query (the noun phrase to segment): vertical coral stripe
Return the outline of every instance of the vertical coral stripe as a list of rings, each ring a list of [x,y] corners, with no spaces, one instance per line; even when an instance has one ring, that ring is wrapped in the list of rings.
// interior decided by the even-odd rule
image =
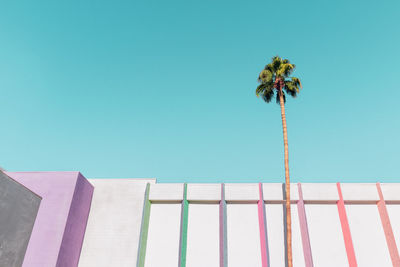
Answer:
[[[304,202],[302,192],[302,188],[300,183],[298,183],[298,187],[299,199],[297,203],[298,212],[299,220],[300,227],[302,240],[303,250],[305,261],[305,266],[308,267],[313,267],[313,263],[311,250],[309,234],[306,216],[305,211]]]
[[[400,259],[399,254],[395,240],[391,224],[387,210],[386,205],[381,188],[380,183],[376,184],[380,199],[377,204],[382,224],[386,239],[393,266],[394,267],[399,267],[400,265]]]
[[[266,224],[265,217],[266,219],[265,212],[265,205],[263,197],[262,183],[259,183],[259,191],[258,212],[259,225],[260,233],[261,253],[262,263],[262,267],[268,267],[268,254],[267,243],[266,228]]]
[[[221,183],[221,191],[220,212],[219,222],[220,226],[220,267],[227,267],[227,239],[226,218],[226,211],[225,190],[225,185]]]
[[[150,185],[151,184],[147,183],[145,193],[143,208],[142,214],[141,231],[140,233],[139,244],[137,262],[137,267],[144,267],[145,261],[146,250],[149,224],[150,212],[150,210],[151,204],[149,200],[149,195]]]
[[[349,263],[349,267],[357,267],[357,263],[353,244],[350,229],[346,212],[344,202],[340,185],[340,183],[337,183],[337,187],[339,196],[339,200],[337,203],[338,210],[344,239],[347,256]]]
[[[186,266],[187,244],[187,240],[188,220],[188,211],[187,190],[187,185],[185,182],[184,187],[184,189],[182,205],[181,216],[181,220],[180,245],[179,250],[180,254],[179,261],[179,267],[184,267]]]

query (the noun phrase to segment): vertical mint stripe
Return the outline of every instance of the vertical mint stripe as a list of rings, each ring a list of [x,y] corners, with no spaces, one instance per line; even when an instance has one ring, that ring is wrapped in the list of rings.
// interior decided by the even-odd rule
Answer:
[[[187,240],[188,222],[188,210],[189,208],[187,198],[187,185],[185,182],[184,187],[184,193],[182,206],[181,223],[181,227],[180,250],[179,267],[186,267],[187,244]]]
[[[137,262],[137,267],[144,267],[145,261],[146,250],[148,233],[149,224],[150,210],[151,204],[149,200],[150,183],[147,183],[145,193],[143,209],[142,216],[141,229],[139,243]]]

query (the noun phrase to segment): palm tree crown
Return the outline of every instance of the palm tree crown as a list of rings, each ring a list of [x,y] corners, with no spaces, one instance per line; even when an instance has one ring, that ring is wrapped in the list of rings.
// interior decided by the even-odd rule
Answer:
[[[274,88],[277,92],[276,97],[276,101],[279,105],[280,101],[280,94],[284,95],[283,96],[284,102],[286,102],[285,92],[295,98],[299,92],[299,90],[302,86],[299,78],[294,77],[290,77],[295,68],[295,65],[290,63],[289,59],[283,59],[278,56],[272,57],[272,62],[266,65],[264,69],[261,72],[258,78],[260,85],[257,87],[256,92],[257,98],[261,95],[264,101],[268,103],[273,99],[274,95]]]

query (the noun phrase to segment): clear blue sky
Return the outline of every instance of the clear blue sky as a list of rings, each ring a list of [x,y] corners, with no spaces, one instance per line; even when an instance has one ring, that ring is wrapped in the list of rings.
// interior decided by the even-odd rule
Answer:
[[[10,171],[50,171],[79,170],[87,177],[156,177],[162,182],[186,181],[190,182],[243,181],[284,181],[282,129],[279,106],[274,103],[266,104],[255,96],[258,74],[271,57],[277,54],[290,60],[298,66],[295,75],[302,79],[303,89],[298,98],[288,100],[286,107],[288,127],[291,177],[293,181],[318,182],[400,181],[400,1],[323,0],[307,1],[101,1],[1,1],[0,6],[0,166]]]

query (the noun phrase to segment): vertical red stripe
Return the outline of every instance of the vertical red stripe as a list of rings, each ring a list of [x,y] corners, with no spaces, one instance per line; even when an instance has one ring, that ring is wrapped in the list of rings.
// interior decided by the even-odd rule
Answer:
[[[386,205],[381,188],[380,183],[376,184],[380,199],[377,204],[382,224],[386,239],[393,266],[395,267],[399,267],[400,265],[400,259],[399,254],[395,240],[392,228],[387,210]]]
[[[337,187],[339,196],[339,200],[337,203],[338,210],[342,229],[345,245],[347,256],[349,263],[349,267],[357,267],[357,263],[353,244],[350,229],[346,212],[344,202],[340,185],[340,183],[337,183]]]
[[[265,206],[263,196],[262,183],[259,183],[259,191],[258,212],[259,223],[260,235],[261,251],[262,263],[262,267],[268,267],[267,247],[266,228],[266,224],[265,220],[266,216],[265,215]]]

